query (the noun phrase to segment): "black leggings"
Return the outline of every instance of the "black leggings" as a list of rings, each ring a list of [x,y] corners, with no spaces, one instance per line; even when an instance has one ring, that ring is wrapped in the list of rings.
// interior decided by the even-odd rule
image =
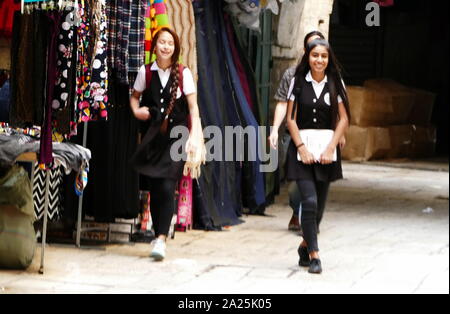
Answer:
[[[303,232],[303,236],[308,246],[308,253],[320,251],[318,247],[317,232],[318,224],[322,218],[328,194],[330,184],[327,182],[316,182],[309,180],[298,180],[297,184],[300,192],[302,208],[301,219],[301,223]]]
[[[145,189],[150,191],[150,208],[155,235],[157,237],[161,235],[167,236],[170,229],[171,221],[175,211],[175,199],[176,181],[171,179],[150,178],[141,176],[141,180],[143,180]]]

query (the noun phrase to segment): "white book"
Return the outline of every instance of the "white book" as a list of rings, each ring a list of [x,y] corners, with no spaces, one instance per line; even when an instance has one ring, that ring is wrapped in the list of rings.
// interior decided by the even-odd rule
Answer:
[[[323,152],[325,151],[332,140],[334,135],[334,131],[326,129],[307,129],[303,130],[300,130],[300,136],[308,151],[313,154],[316,161],[320,161],[320,158]],[[333,156],[333,161],[337,161],[337,152],[335,148]],[[299,153],[297,155],[299,161],[301,161],[301,157]]]

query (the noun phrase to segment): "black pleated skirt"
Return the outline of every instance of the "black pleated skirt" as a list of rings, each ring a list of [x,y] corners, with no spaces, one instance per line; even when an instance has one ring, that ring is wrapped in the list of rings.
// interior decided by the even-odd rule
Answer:
[[[329,165],[316,164],[310,165],[306,165],[299,161],[297,157],[297,150],[292,140],[287,151],[286,170],[287,181],[308,180],[314,181],[329,182],[333,182],[343,178],[341,162],[341,156],[339,146],[337,149],[337,161]]]

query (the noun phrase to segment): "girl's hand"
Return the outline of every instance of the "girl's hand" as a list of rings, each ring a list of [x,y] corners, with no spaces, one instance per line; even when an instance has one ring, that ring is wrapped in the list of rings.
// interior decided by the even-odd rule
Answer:
[[[341,150],[343,150],[346,144],[346,139],[344,135],[340,140],[339,142],[339,146]]]
[[[271,133],[268,139],[271,147],[276,150],[277,150],[278,142],[278,130],[274,130],[276,129],[274,128]]]
[[[189,138],[186,144],[186,152],[188,155],[191,154],[195,155],[199,147],[198,143],[191,137],[193,136],[189,136]]]
[[[139,108],[133,112],[136,119],[143,121],[146,121],[150,119],[151,115],[148,107],[141,107]]]
[[[335,149],[329,148],[327,148],[324,153],[322,153],[320,160],[320,162],[321,164],[326,165],[330,164],[333,162],[333,158],[334,152]]]
[[[302,145],[298,150],[298,151],[300,154],[301,160],[304,164],[308,165],[315,164],[314,155],[308,151],[305,145]]]

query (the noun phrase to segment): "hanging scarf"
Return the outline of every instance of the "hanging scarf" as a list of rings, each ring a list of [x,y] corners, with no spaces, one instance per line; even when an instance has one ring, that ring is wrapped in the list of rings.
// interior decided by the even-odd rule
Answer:
[[[149,0],[149,3],[145,17],[145,26],[146,30],[145,33],[145,64],[149,64],[155,60],[156,58],[150,50],[153,37],[161,28],[166,27],[170,27],[169,20],[165,3],[168,0]]]

